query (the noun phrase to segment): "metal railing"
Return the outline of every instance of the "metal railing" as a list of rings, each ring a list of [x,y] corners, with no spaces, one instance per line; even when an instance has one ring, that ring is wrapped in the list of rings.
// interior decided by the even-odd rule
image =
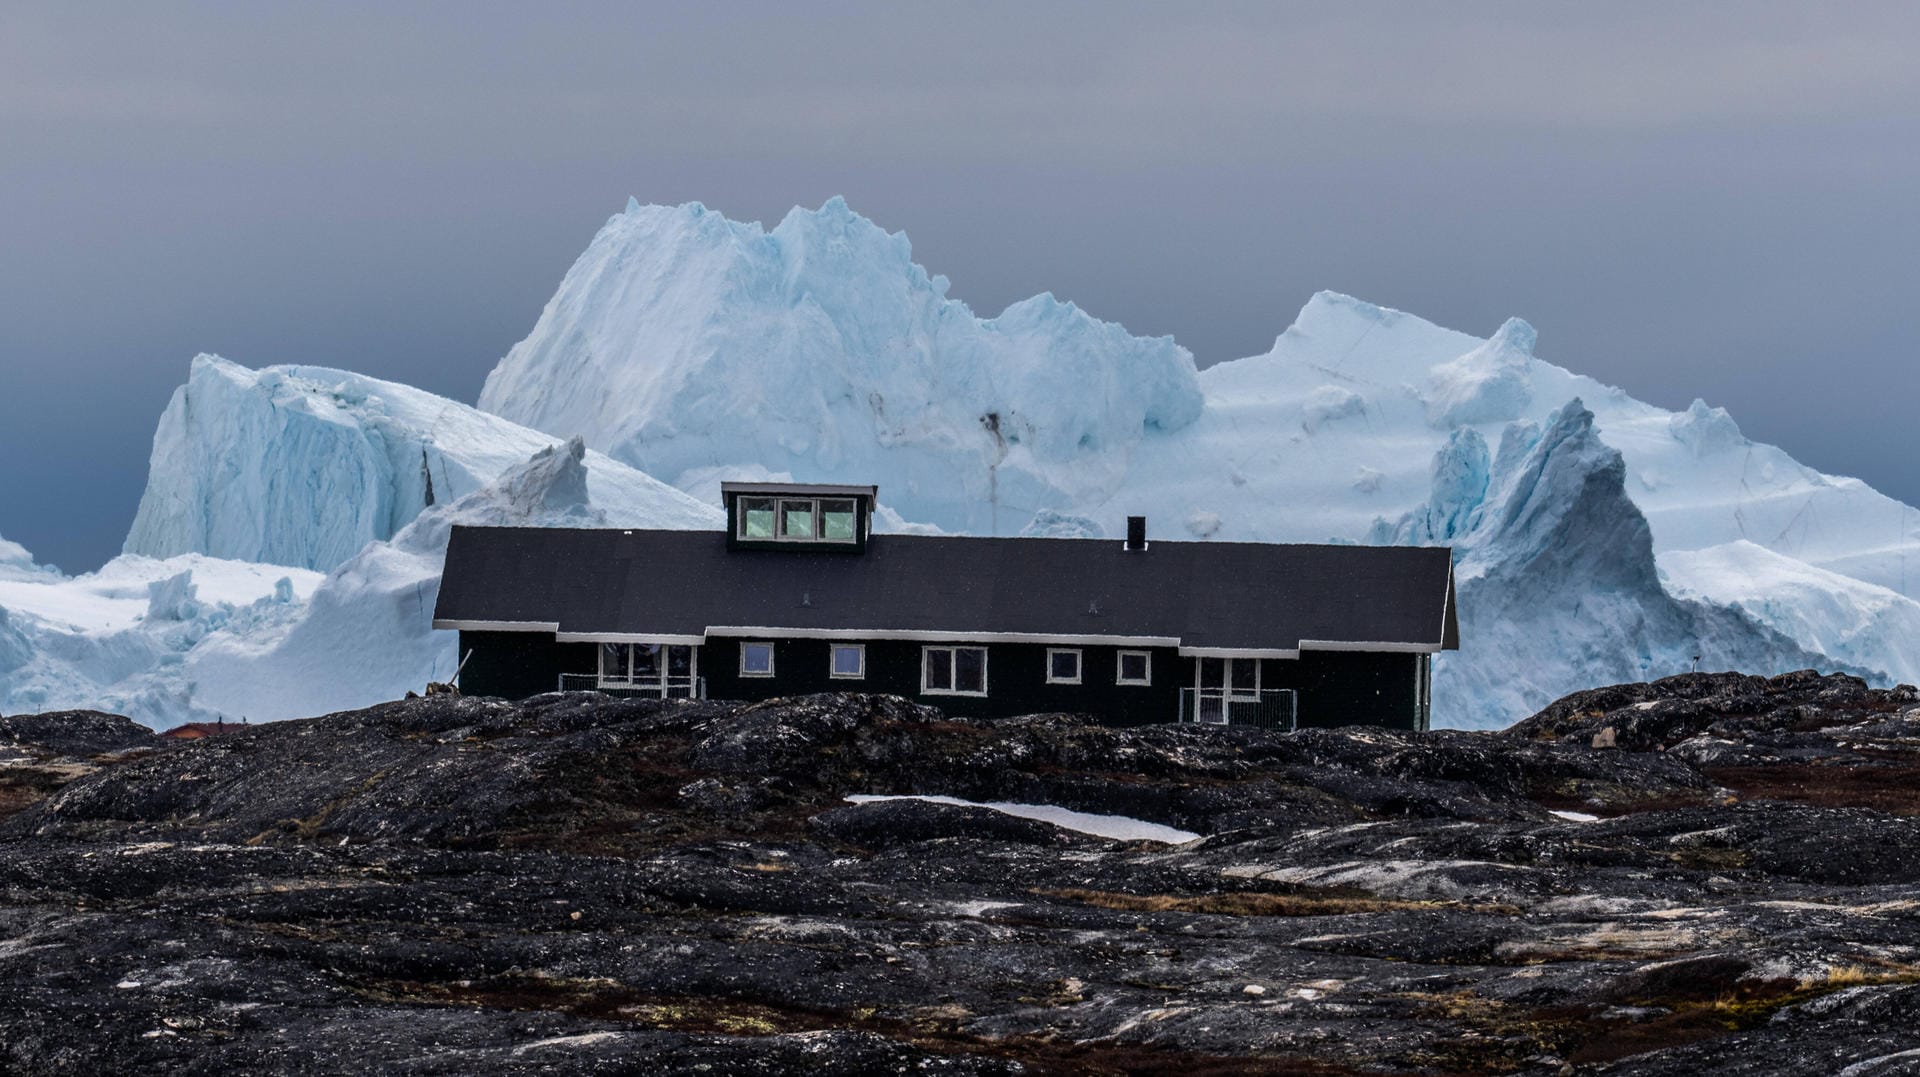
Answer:
[[[1203,724],[1244,726],[1290,731],[1297,727],[1297,695],[1292,689],[1242,690],[1182,688],[1180,692],[1180,721]]]
[[[705,677],[667,676],[659,679],[624,682],[607,681],[594,674],[560,674],[558,686],[560,691],[595,691],[620,698],[707,698]]]

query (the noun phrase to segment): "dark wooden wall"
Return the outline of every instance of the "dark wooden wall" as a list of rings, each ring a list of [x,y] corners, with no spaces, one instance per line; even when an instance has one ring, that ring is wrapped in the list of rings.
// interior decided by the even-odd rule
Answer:
[[[461,631],[459,646],[462,659],[472,652],[459,680],[463,694],[519,699],[557,690],[559,673],[597,673],[597,645],[589,643],[559,643],[549,633]]]
[[[1118,647],[1082,647],[1082,683],[1078,685],[1047,685],[1045,675],[1046,646],[1031,644],[988,644],[987,697],[920,694],[922,641],[865,640],[867,675],[862,681],[829,677],[830,642],[822,640],[775,639],[775,677],[738,677],[740,639],[715,637],[702,649],[700,663],[710,699],[752,699],[830,691],[887,692],[928,703],[956,716],[997,717],[1060,711],[1086,712],[1113,726],[1176,721],[1182,674],[1190,677],[1190,667],[1170,648],[1152,649],[1152,685],[1124,686],[1115,684]]]
[[[1424,672],[1421,655],[1381,652],[1308,651],[1295,660],[1263,660],[1262,686],[1266,688],[1290,688],[1298,691],[1297,718],[1299,727],[1330,727],[1346,725],[1365,725],[1404,729],[1419,729],[1418,679]]]
[[[708,698],[750,700],[833,691],[879,692],[915,699],[962,717],[999,717],[1062,711],[1086,714],[1107,725],[1126,726],[1172,722],[1178,719],[1180,689],[1194,684],[1194,661],[1169,648],[1153,648],[1151,686],[1116,685],[1117,647],[1082,647],[1082,684],[1046,684],[1046,646],[1035,644],[988,644],[988,696],[920,695],[921,641],[866,640],[866,678],[840,679],[829,676],[829,641],[775,639],[775,676],[742,678],[738,673],[740,639],[715,637],[699,649],[699,675],[705,678]],[[1298,660],[1262,659],[1262,688],[1291,688],[1298,693],[1297,721],[1301,727],[1364,725],[1404,729],[1421,728],[1420,680],[1428,672],[1420,654],[1307,651]],[[546,633],[462,631],[460,653],[474,652],[460,680],[466,694],[520,698],[556,690],[559,673],[596,673],[596,644],[556,642]]]

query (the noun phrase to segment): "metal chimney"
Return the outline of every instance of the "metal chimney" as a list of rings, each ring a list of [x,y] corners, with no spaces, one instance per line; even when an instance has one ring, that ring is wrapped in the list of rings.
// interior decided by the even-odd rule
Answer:
[[[1129,551],[1142,551],[1147,548],[1146,531],[1146,518],[1142,516],[1127,516],[1127,533],[1125,548]]]

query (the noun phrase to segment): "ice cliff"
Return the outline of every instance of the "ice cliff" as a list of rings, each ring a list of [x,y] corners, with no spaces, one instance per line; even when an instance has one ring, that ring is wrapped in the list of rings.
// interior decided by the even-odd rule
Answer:
[[[555,438],[422,390],[332,369],[291,366],[251,370],[213,355],[194,358],[187,383],[174,393],[155,434],[147,485],[124,551],[159,558],[190,552],[325,571],[355,555],[369,542],[390,538],[426,508],[476,491]],[[719,511],[605,456],[590,452],[584,464],[594,475],[596,499],[613,511],[636,514],[664,527],[711,526]]]
[[[1035,296],[985,320],[946,294],[948,283],[914,263],[906,236],[884,231],[835,198],[816,211],[794,209],[771,231],[729,220],[698,205],[630,207],[605,225],[568,273],[531,332],[489,375],[479,407],[540,430],[584,434],[589,444],[666,481],[689,489],[733,469],[765,469],[807,479],[879,483],[883,500],[905,517],[954,530],[1015,534],[1038,509],[1110,497],[1120,489],[1132,451],[1156,432],[1182,428],[1201,414],[1202,398],[1191,356],[1168,338],[1140,338],[1049,295]]]
[[[422,689],[428,680],[450,680],[457,666],[456,633],[431,629],[448,536],[454,524],[505,526],[652,526],[654,518],[627,505],[609,511],[596,506],[589,494],[590,473],[583,444],[577,439],[538,451],[485,486],[453,502],[427,508],[389,541],[370,544],[325,577],[300,616],[284,634],[265,638],[228,634],[206,641],[187,658],[187,673],[199,687],[199,702],[217,712],[274,720],[368,705]]]
[[[1836,667],[1835,659],[1808,649],[1739,609],[1675,597],[1662,586],[1647,519],[1626,495],[1624,457],[1597,436],[1592,413],[1576,398],[1548,418],[1544,430],[1516,422],[1503,436],[1502,467],[1482,482],[1487,495],[1468,507],[1448,477],[1458,472],[1453,452],[1445,449],[1435,459],[1434,503],[1413,521],[1445,519],[1465,524],[1446,537],[1456,552],[1462,639],[1473,649],[1441,656],[1436,665],[1434,692],[1437,720],[1466,725],[1478,714],[1530,714],[1553,699],[1549,685],[1626,683],[1690,669],[1737,670]],[[1867,672],[1841,662],[1848,672]]]

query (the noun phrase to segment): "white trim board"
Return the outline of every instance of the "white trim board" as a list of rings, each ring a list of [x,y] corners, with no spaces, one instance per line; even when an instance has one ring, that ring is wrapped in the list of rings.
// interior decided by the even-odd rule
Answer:
[[[1443,648],[1440,643],[1431,643],[1335,641],[1301,640],[1300,647],[1302,651],[1308,650],[1348,652],[1422,653],[1427,654],[1437,653]]]
[[[707,642],[704,636],[633,633],[576,633],[555,631],[556,642],[593,643],[644,643],[668,645],[704,646]]]
[[[1175,637],[1104,635],[1053,635],[1028,633],[913,630],[779,628],[764,626],[711,626],[706,629],[707,637],[737,637],[915,641],[931,643],[1026,643],[1065,646],[1121,645],[1135,647],[1177,647],[1181,641]]]
[[[1114,646],[1134,648],[1173,648],[1182,657],[1298,659],[1304,651],[1410,653],[1437,654],[1443,649],[1441,643],[1303,640],[1294,649],[1266,648],[1185,647],[1177,637],[1077,634],[1050,635],[1030,633],[887,629],[782,628],[767,626],[709,626],[702,635],[653,633],[561,632],[554,622],[434,620],[431,627],[442,630],[521,632],[551,632],[558,642],[651,643],[700,646],[710,643],[713,637],[774,639],[893,640],[932,643],[1004,643],[1061,646]]]
[[[1181,647],[1178,651],[1179,656],[1201,658],[1259,658],[1293,660],[1300,658],[1300,650],[1247,648],[1187,647]]]

